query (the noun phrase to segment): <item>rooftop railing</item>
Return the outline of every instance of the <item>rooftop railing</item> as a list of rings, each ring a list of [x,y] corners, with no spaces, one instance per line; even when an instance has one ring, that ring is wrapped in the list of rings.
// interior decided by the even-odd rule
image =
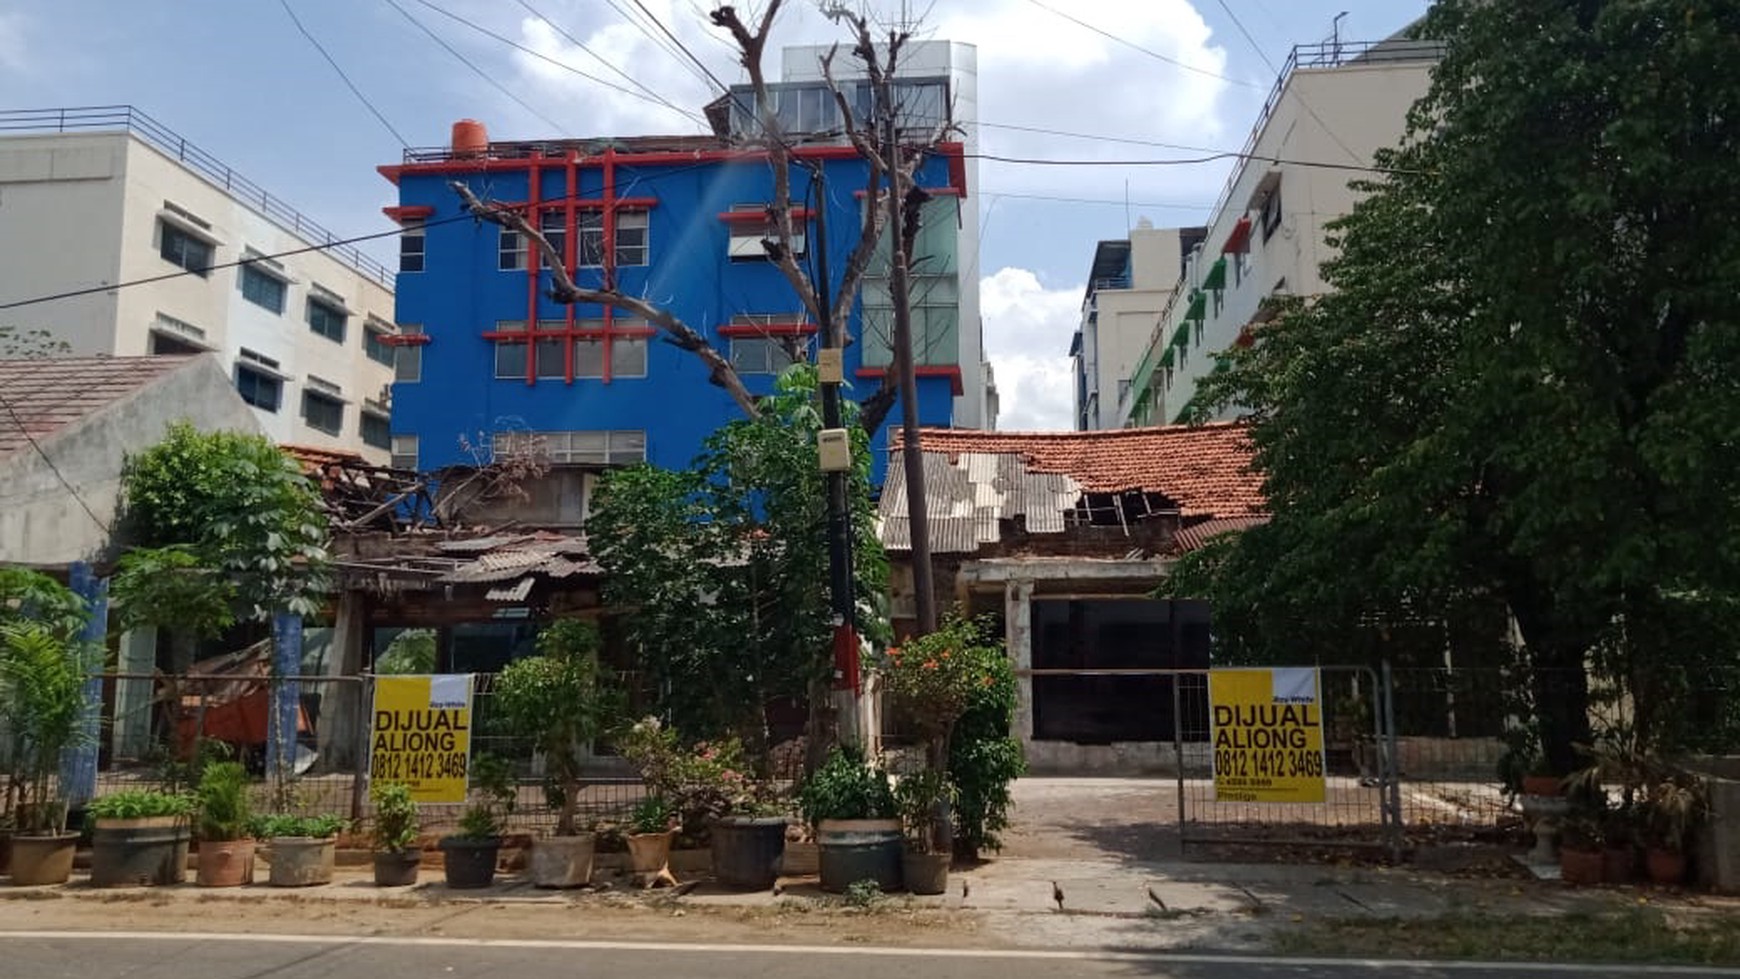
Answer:
[[[394,271],[350,244],[335,244],[343,239],[168,128],[130,105],[111,105],[30,110],[0,110],[0,135],[87,132],[127,132],[180,163],[237,201],[310,244],[325,246],[323,250],[337,260],[390,289],[394,287]]]

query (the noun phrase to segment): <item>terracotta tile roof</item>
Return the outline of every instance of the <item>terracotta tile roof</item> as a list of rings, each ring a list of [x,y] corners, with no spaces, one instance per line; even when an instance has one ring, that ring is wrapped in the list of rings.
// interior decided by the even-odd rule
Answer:
[[[1212,538],[1225,533],[1240,531],[1267,523],[1269,518],[1265,516],[1249,516],[1247,517],[1219,518],[1211,519],[1179,529],[1175,537],[1176,550],[1180,553],[1186,553],[1201,548]]]
[[[957,458],[964,454],[1011,454],[1019,456],[1029,472],[1068,475],[1087,493],[1110,493],[1133,490],[1160,494],[1178,505],[1182,517],[1250,517],[1268,512],[1260,475],[1250,468],[1253,454],[1243,423],[1226,422],[1194,426],[1170,426],[1078,432],[1009,432],[929,428],[919,430],[920,445],[928,453],[944,453]]]
[[[156,356],[148,357],[91,357],[0,360],[0,458],[27,447],[32,437],[39,442],[121,400],[195,360],[197,356]]]

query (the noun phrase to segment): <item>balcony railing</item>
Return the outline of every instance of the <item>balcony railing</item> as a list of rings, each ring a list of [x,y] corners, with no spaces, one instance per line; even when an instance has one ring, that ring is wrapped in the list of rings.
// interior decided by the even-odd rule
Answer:
[[[396,273],[350,244],[336,244],[341,238],[149,116],[126,104],[34,110],[0,110],[0,134],[58,133],[104,131],[127,132],[160,151],[219,188],[235,200],[308,243],[325,246],[324,251],[347,266],[391,289]]]

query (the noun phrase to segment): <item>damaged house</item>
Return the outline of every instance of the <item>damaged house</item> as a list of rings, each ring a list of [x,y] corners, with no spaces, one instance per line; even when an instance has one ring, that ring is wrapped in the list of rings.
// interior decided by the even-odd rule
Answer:
[[[1206,713],[1200,676],[1173,677],[1156,671],[1208,668],[1211,623],[1206,603],[1152,598],[1177,557],[1220,533],[1243,529],[1266,520],[1266,503],[1243,425],[1220,424],[1077,432],[1013,433],[927,428],[920,431],[937,608],[960,607],[974,615],[989,613],[1003,622],[1006,648],[1018,672],[1020,697],[1015,726],[1034,772],[1128,774],[1170,769],[1176,763],[1175,740],[1206,740]],[[880,504],[881,537],[890,559],[893,612],[897,633],[910,633],[914,620],[910,524],[903,467],[891,466]]]

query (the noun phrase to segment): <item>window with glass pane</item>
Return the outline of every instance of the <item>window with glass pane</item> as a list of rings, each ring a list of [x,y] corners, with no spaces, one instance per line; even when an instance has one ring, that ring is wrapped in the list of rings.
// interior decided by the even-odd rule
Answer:
[[[645,377],[648,371],[647,359],[648,355],[647,341],[643,338],[628,338],[616,337],[612,343],[612,377],[620,378]]]
[[[307,319],[312,332],[338,343],[343,343],[345,338],[347,313],[327,302],[311,298],[308,302],[307,311]]]
[[[536,364],[535,375],[539,378],[563,379],[566,375],[565,355],[564,351],[565,339],[537,339],[535,352]]]
[[[385,342],[386,334],[371,329],[365,331],[365,353],[369,359],[386,366],[395,366],[394,348]]]
[[[391,458],[389,464],[393,468],[414,470],[419,467],[419,439],[417,435],[393,435],[390,441]]]
[[[615,464],[626,464],[646,461],[646,436],[644,431],[614,431],[609,433],[608,462]]]
[[[958,286],[954,276],[914,276],[910,286],[912,336],[915,363],[929,365],[954,365],[959,363]],[[861,291],[863,306],[861,363],[868,367],[887,367],[892,365],[893,303],[886,279],[866,279]]]
[[[540,230],[558,255],[566,256],[566,215],[561,211],[545,211],[540,216]],[[550,267],[546,263],[540,253],[540,267]]]
[[[780,339],[769,337],[741,337],[730,340],[730,346],[733,365],[741,374],[772,374],[780,372],[793,362],[785,343]]]
[[[360,434],[363,442],[368,446],[385,449],[391,449],[391,439],[389,429],[389,422],[387,418],[365,411],[361,416],[360,427]]]
[[[496,340],[495,345],[495,376],[499,379],[525,379],[529,345],[523,340]]]
[[[526,267],[526,241],[518,232],[507,228],[500,228],[499,232],[498,245],[498,269],[503,271],[522,270]]]
[[[283,314],[287,287],[283,281],[267,274],[251,265],[243,265],[240,270],[240,287],[243,297],[253,303],[276,314]]]
[[[421,272],[425,269],[426,247],[426,231],[423,219],[412,219],[408,218],[401,221],[402,231],[400,237],[400,257],[399,272]]]
[[[277,412],[281,406],[282,390],[282,381],[276,377],[239,364],[236,368],[236,387],[243,400],[250,405],[271,412]]]
[[[310,427],[330,435],[338,435],[343,429],[343,402],[314,391],[303,391],[303,418]]]
[[[209,267],[213,264],[214,249],[211,244],[176,226],[165,222],[159,222],[160,238],[160,254],[166,260],[179,267],[204,277],[209,275]]]
[[[399,382],[419,382],[421,373],[421,345],[409,344],[397,347],[394,351],[395,380]],[[414,336],[423,334],[422,324],[401,324],[399,328],[401,335]]]
[[[574,377],[579,378],[602,378],[604,362],[604,341],[599,339],[575,339],[574,344]]]
[[[579,267],[602,267],[604,251],[603,224],[603,215],[601,211],[582,211],[577,216],[577,229],[578,235],[576,261]]]
[[[648,243],[649,213],[645,211],[621,211],[616,214],[615,257],[617,267],[648,265]]]

